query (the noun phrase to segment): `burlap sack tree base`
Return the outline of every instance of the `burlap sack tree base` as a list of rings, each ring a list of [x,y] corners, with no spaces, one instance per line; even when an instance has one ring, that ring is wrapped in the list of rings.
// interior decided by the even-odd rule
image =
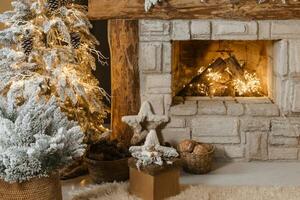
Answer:
[[[55,173],[50,176],[51,177],[35,178],[27,182],[10,184],[1,180],[0,181],[0,199],[3,200],[62,200],[62,194],[60,181],[58,173]]]

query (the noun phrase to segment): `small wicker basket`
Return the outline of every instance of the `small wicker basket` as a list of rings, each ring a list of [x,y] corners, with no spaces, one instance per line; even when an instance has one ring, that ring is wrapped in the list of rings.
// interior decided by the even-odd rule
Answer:
[[[3,181],[4,180],[0,180],[0,199],[3,200],[62,200],[62,194],[61,185],[58,173],[54,173],[48,177],[36,178],[34,178],[29,181],[22,183],[15,183],[11,184]]]
[[[215,150],[215,146],[211,145],[207,145],[209,146],[209,150],[207,153],[200,155],[199,155],[192,153],[184,152],[180,152],[180,154],[183,164],[183,168],[186,172],[194,174],[205,174],[211,171],[212,169],[212,165],[213,155]]]

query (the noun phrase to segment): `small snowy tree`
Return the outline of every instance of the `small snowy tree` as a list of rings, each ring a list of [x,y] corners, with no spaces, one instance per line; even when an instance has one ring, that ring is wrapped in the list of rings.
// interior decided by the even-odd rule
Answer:
[[[68,120],[66,116],[61,112],[59,107],[56,102],[56,98],[52,97],[50,100],[40,99],[39,100],[32,98],[17,109],[9,110],[4,99],[0,97],[0,178],[8,182],[21,182],[30,180],[31,178],[48,176],[53,171],[64,165],[68,164],[73,159],[83,155],[85,147],[82,143],[84,135],[77,123]]]
[[[8,27],[0,32],[0,43],[3,47],[0,51],[0,95],[4,96],[8,104],[8,108],[12,110],[25,103],[33,96],[38,97],[55,95],[62,110],[66,113],[68,118],[74,120],[78,121],[82,129],[87,134],[87,139],[96,138],[105,130],[102,125],[108,111],[103,102],[103,98],[106,94],[99,86],[98,81],[92,73],[96,68],[96,60],[92,54],[96,55],[101,62],[105,65],[105,59],[103,55],[95,49],[98,42],[89,30],[92,27],[86,15],[86,7],[74,4],[72,0],[13,0],[12,3],[13,10],[3,13],[0,17],[0,21]]]

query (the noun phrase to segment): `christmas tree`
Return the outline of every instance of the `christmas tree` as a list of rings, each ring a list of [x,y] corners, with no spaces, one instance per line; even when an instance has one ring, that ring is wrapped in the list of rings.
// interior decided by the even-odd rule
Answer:
[[[106,59],[96,48],[98,42],[89,30],[92,26],[87,17],[87,10],[85,6],[79,5],[70,0],[16,0],[12,2],[13,10],[4,13],[0,15],[0,22],[5,24],[7,28],[0,32],[0,44],[2,47],[0,50],[0,94],[7,103],[7,110],[13,110],[27,102],[34,97],[37,99],[41,97],[49,98],[53,95],[55,96],[61,109],[67,116],[69,120],[75,120],[80,124],[81,128],[86,134],[86,141],[93,141],[100,137],[101,133],[106,130],[102,125],[104,119],[107,115],[108,110],[104,104],[103,99],[106,95],[105,91],[99,87],[98,80],[94,77],[93,72],[96,68],[96,58],[104,65]]]
[[[56,99],[54,96],[49,99],[42,98],[38,99],[33,97],[17,109],[9,110],[5,100],[0,97],[0,179],[9,182],[24,182],[36,177],[46,177],[61,167],[70,164],[70,161],[83,155],[86,146],[82,144],[84,135],[76,122],[69,121],[57,105]]]

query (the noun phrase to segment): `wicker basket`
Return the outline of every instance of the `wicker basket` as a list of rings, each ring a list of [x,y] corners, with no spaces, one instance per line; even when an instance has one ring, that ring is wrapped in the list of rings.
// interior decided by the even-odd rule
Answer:
[[[62,200],[62,196],[61,185],[58,173],[54,173],[50,177],[36,178],[35,178],[29,181],[22,183],[15,183],[11,184],[0,180],[0,199],[3,200]]]
[[[112,161],[99,161],[86,158],[85,160],[87,164],[90,176],[93,182],[100,184],[105,182],[124,181],[128,180],[129,179],[129,175],[128,158]]]
[[[194,174],[205,174],[211,171],[212,170],[212,166],[213,154],[215,150],[215,148],[213,145],[209,145],[210,147],[210,151],[209,149],[208,153],[202,155],[198,155],[191,153],[185,152],[181,152],[180,155],[183,162],[183,168],[186,172]]]

